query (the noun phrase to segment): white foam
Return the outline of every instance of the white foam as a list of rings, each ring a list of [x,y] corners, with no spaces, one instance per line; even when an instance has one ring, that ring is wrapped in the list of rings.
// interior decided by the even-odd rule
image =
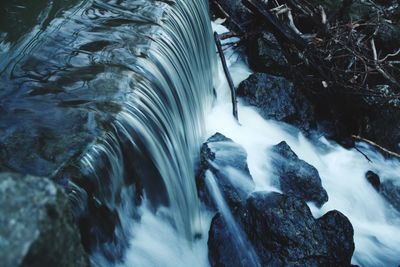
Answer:
[[[270,164],[271,155],[268,151],[270,147],[282,141],[286,141],[299,157],[317,168],[321,177],[323,187],[328,191],[329,201],[320,209],[309,203],[310,208],[316,218],[333,209],[339,210],[348,217],[354,228],[355,251],[352,262],[364,266],[397,266],[400,262],[400,215],[373,188],[365,178],[365,173],[369,170],[375,170],[383,180],[392,179],[399,181],[400,162],[387,160],[366,146],[362,148],[374,162],[369,163],[364,156],[355,150],[347,150],[334,143],[321,138],[312,142],[306,138],[295,129],[285,124],[263,119],[254,108],[247,106],[239,101],[238,108],[240,125],[233,119],[229,88],[226,82],[221,66],[216,77],[216,90],[219,98],[207,120],[207,130],[209,136],[216,132],[220,132],[244,147],[248,154],[248,163],[250,171],[256,184],[256,190],[267,190],[280,191],[274,186],[273,175]],[[229,57],[228,63],[232,77],[236,78],[236,84],[246,77],[251,73],[243,60],[234,55]],[[219,25],[213,28],[221,32],[227,31]],[[231,55],[232,51],[225,53]]]

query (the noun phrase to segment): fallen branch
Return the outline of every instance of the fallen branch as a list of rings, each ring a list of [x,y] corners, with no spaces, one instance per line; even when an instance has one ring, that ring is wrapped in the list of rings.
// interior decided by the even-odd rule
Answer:
[[[354,135],[351,136],[351,137],[356,140],[365,142],[366,143],[370,145],[387,154],[388,155],[395,157],[400,158],[400,154],[397,153],[389,150],[379,145],[372,141],[367,139],[360,136]]]
[[[220,56],[223,69],[227,79],[231,92],[232,107],[233,111],[233,115],[238,122],[238,112],[237,107],[236,94],[234,86],[231,75],[230,75],[229,71],[224,54],[219,36],[217,32],[214,32],[214,37],[218,52]]]

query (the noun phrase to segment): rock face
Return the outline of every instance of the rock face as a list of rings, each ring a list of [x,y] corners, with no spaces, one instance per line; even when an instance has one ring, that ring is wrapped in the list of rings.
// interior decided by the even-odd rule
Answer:
[[[73,221],[68,200],[66,196],[61,189],[48,179],[31,176],[24,176],[19,174],[5,173],[0,173],[0,257],[2,266],[7,267],[21,266],[31,267],[54,266],[72,267],[73,266],[89,266],[89,262],[80,242],[80,237],[79,232]]]
[[[309,131],[314,124],[314,112],[310,103],[302,93],[293,86],[293,84],[283,77],[269,75],[262,73],[257,73],[252,75],[240,84],[238,88],[237,94],[243,98],[248,104],[255,106],[259,109],[261,115],[266,119],[272,119],[285,122],[296,126],[305,131]]]
[[[283,75],[289,71],[289,65],[287,59],[286,59],[278,42],[272,33],[267,32],[263,32],[256,38],[250,39],[247,44],[247,53],[251,67],[258,72],[264,72],[276,75]]]
[[[203,144],[201,150],[201,158],[200,169],[197,181],[200,199],[212,206],[213,205],[206,188],[205,181],[207,171],[211,172],[216,178],[219,187],[225,199],[230,207],[233,208],[237,207],[240,203],[246,199],[248,194],[254,189],[254,183],[249,172],[247,161],[247,153],[242,147],[220,133],[216,133]],[[237,172],[240,178],[233,181],[229,174],[229,170]]]
[[[313,201],[319,206],[321,206],[328,201],[328,195],[326,191],[322,186],[319,174],[316,168],[304,161],[298,158],[298,157],[291,149],[286,142],[283,141],[272,148],[272,151],[275,155],[273,162],[278,178],[281,190],[284,193],[296,196],[307,201]]]
[[[307,205],[302,201],[295,197],[272,192],[256,192],[251,194],[242,208],[234,213],[237,219],[257,253],[260,266],[350,266],[351,257],[354,251],[353,232],[352,226],[348,219],[338,211],[329,212],[319,219],[314,219]],[[217,215],[213,220],[209,235],[208,244],[212,266],[246,266],[234,257],[230,260],[223,256],[224,265],[219,265],[223,253],[210,251],[221,249],[226,253],[233,255],[235,250],[234,243],[221,240],[230,234],[225,232],[227,227],[221,216]]]
[[[224,218],[218,213],[213,219],[211,225],[208,242],[209,253],[209,259],[211,266],[226,267],[242,266],[251,267],[259,267],[259,258],[252,246],[244,235],[244,240],[237,240],[240,238],[237,233],[230,230]],[[269,251],[265,251],[265,253],[269,253]]]

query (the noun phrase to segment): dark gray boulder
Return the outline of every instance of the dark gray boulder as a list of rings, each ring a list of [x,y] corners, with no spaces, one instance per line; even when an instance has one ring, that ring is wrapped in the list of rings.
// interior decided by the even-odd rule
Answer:
[[[238,88],[237,95],[241,97],[249,104],[258,108],[261,115],[266,119],[271,119],[288,123],[293,125],[301,129],[306,132],[310,130],[315,124],[313,107],[304,95],[298,90],[294,86],[290,81],[283,77],[269,75],[264,73],[255,73],[241,83]]]
[[[275,169],[281,190],[284,193],[296,196],[306,201],[313,201],[319,206],[321,206],[328,201],[328,195],[326,191],[322,186],[321,179],[317,170],[317,169],[303,160],[299,159],[297,155],[294,153],[286,142],[282,141],[282,142],[272,147],[272,152],[274,153],[272,162]]]
[[[269,32],[264,31],[256,37],[251,39],[246,43],[247,49],[247,54],[250,65],[252,69],[258,72],[263,72],[276,75],[286,75],[289,71],[289,65],[278,42],[273,34]]]
[[[235,208],[246,199],[248,194],[253,190],[255,186],[249,171],[247,163],[247,153],[242,147],[220,133],[217,133],[211,137],[202,145],[201,150],[200,166],[197,178],[197,185],[200,199],[210,206],[214,205],[209,192],[206,186],[206,180],[207,172],[209,172],[213,175],[224,198],[231,208]],[[237,177],[233,177],[229,174],[229,170],[240,173],[239,174],[242,178],[240,181]]]
[[[349,264],[353,254],[355,247],[353,239],[354,231],[352,226],[350,222],[345,215],[336,210],[332,210],[325,214],[320,218],[317,221],[320,227],[324,233],[326,240],[328,240],[327,246],[331,256],[334,262],[339,263],[338,265],[344,266]]]
[[[232,225],[229,225],[221,214],[217,212],[212,221],[209,233],[208,246],[208,255],[211,266],[226,267],[244,266],[247,267],[256,267],[260,266],[259,258],[254,249],[247,239],[246,235],[239,228],[240,233],[238,233],[233,229]],[[267,250],[265,253],[269,253]]]
[[[41,178],[28,175],[24,175],[8,173],[0,173],[0,256],[1,266],[10,267],[22,266],[27,267],[60,266],[64,267],[83,266],[89,266],[89,262],[81,244],[79,231],[73,221],[68,199],[63,190],[46,178]]]
[[[304,201],[295,197],[272,192],[256,192],[251,194],[244,205],[234,213],[234,214],[258,256],[259,266],[350,266],[351,257],[354,251],[353,232],[352,226],[348,219],[338,211],[329,212],[319,219],[314,219],[308,207]],[[212,266],[247,266],[240,263],[242,258],[233,243],[229,241],[228,227],[222,217],[218,215],[213,219],[209,235],[208,245],[210,262]],[[231,259],[224,255],[232,255]]]

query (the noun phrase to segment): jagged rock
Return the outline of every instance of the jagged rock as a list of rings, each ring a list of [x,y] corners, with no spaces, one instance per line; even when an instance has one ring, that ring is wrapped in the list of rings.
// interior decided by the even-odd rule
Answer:
[[[328,250],[336,263],[341,263],[337,265],[345,266],[349,264],[353,254],[355,247],[354,243],[353,238],[354,233],[353,228],[349,220],[343,214],[336,210],[332,210],[327,213],[317,220],[318,223],[324,233],[326,240],[328,240]]]
[[[314,126],[314,110],[307,98],[298,90],[293,85],[290,81],[282,77],[269,75],[262,73],[257,73],[252,75],[241,83],[238,88],[237,95],[243,98],[249,104],[258,108],[262,116],[266,119],[272,119],[285,122],[296,126],[305,131],[309,131]]]
[[[367,171],[367,174],[366,172],[365,176],[367,180],[375,189],[375,190],[379,191],[381,182],[380,183],[380,178],[377,174],[372,171]]]
[[[197,180],[199,195],[204,202],[212,206],[212,201],[206,188],[206,176],[208,171],[213,174],[221,192],[230,207],[236,207],[245,200],[247,196],[254,188],[254,183],[248,169],[247,160],[247,153],[242,147],[220,133],[217,133],[211,137],[202,145],[199,174]],[[230,176],[230,171],[237,172],[241,178]]]
[[[255,71],[259,72],[263,72],[278,75],[284,75],[289,71],[289,67],[287,59],[286,59],[278,42],[272,33],[264,31],[257,38],[253,38],[248,41],[247,46],[247,53],[250,65]]]
[[[211,266],[226,267],[242,266],[251,267],[257,267],[258,257],[248,241],[243,233],[238,233],[232,230],[220,213],[217,213],[212,220],[211,227],[209,233],[208,245],[209,253],[208,253]],[[266,253],[270,253],[267,250]]]
[[[24,266],[29,267],[56,266],[63,266],[67,267],[76,266],[89,266],[89,262],[80,242],[80,237],[79,232],[73,221],[68,200],[62,189],[46,178],[42,178],[26,175],[7,173],[0,173],[0,252],[1,266],[7,267]]]
[[[319,206],[321,206],[328,201],[328,195],[326,191],[322,186],[321,179],[316,168],[304,161],[298,158],[298,156],[294,153],[286,142],[283,141],[272,148],[272,152],[276,155],[273,156],[273,162],[282,192],[287,194],[294,195],[307,201],[313,201]]]
[[[251,194],[242,208],[237,210],[234,214],[247,236],[257,254],[260,266],[350,266],[351,257],[354,251],[353,232],[352,226],[348,219],[338,211],[329,212],[319,219],[314,219],[307,205],[302,200],[292,196],[266,192],[256,192]],[[221,215],[217,215],[213,220],[209,235],[208,245],[210,262],[212,266],[249,266],[241,264],[238,248],[226,238],[232,235]],[[233,257],[225,257],[224,253]]]
[[[386,198],[388,202],[392,204],[392,206],[400,212],[400,182],[396,181],[397,182],[390,180],[386,180],[381,183],[380,188],[380,193]]]

